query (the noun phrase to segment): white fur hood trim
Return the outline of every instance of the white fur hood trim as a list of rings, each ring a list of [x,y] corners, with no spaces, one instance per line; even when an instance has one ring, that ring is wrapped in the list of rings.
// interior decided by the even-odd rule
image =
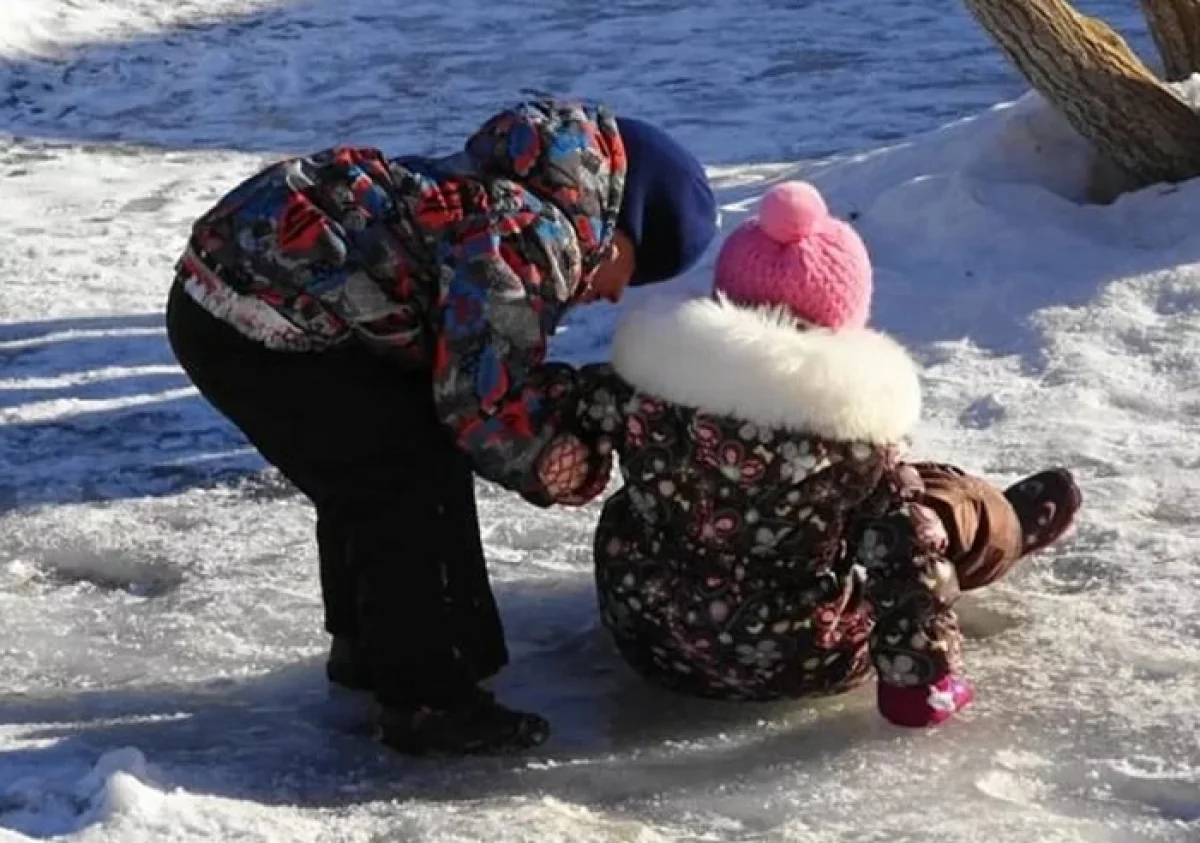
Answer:
[[[920,386],[916,366],[906,351],[886,335],[867,329],[833,332],[818,328],[799,330],[797,322],[784,310],[742,308],[726,301],[699,298],[657,301],[623,315],[613,341],[613,365],[621,376],[639,390],[671,402],[772,427],[780,427],[841,441],[896,442],[908,435],[920,416]]]

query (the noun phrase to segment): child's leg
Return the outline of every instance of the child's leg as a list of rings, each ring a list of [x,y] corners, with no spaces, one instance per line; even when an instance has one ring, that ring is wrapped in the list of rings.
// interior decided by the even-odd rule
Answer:
[[[955,564],[960,588],[965,592],[987,585],[1004,576],[1020,558],[1022,543],[1020,523],[1012,507],[1000,491],[986,482],[948,467],[918,463],[917,468],[926,487],[921,500],[941,518],[950,542],[948,556]]]
[[[369,660],[359,627],[358,578],[348,560],[349,538],[345,521],[331,506],[317,507],[316,533],[318,549],[321,592],[324,606],[325,629],[333,638],[326,666],[329,681],[346,688],[365,691],[373,689]]]
[[[318,355],[273,352],[247,339],[197,306],[176,282],[170,291],[166,316],[169,339],[175,356],[206,400],[242,430],[261,455],[284,474],[317,508],[317,539],[326,632],[350,640],[357,636],[357,585],[345,562],[344,528],[329,502],[333,483],[301,452],[299,428],[308,422],[294,405],[302,401],[317,403],[313,394],[327,388],[331,366]]]
[[[320,581],[325,613],[325,630],[333,636],[353,639],[358,637],[357,604],[357,584],[347,559],[347,537],[345,524],[340,516],[329,508],[317,507],[316,535],[318,548]]]
[[[1057,540],[1068,529],[1082,501],[1070,473],[1060,468],[1043,472],[1024,479],[1003,492],[986,481],[969,475],[952,466],[922,463],[915,465],[925,484],[924,502],[941,517],[950,540],[950,556],[955,562],[960,588],[967,591],[991,584],[1006,575],[1022,557],[1042,549]]]
[[[175,285],[168,308],[169,335],[177,356],[203,395],[242,430],[258,450],[317,505],[327,629],[335,635],[360,639],[369,657],[371,678],[382,704],[440,703],[473,693],[477,681],[498,671],[506,661],[503,633],[488,582],[475,514],[471,468],[436,415],[427,376],[406,374],[364,349],[349,347],[316,354],[274,352],[248,340],[201,309]]]
[[[489,582],[476,513],[474,475],[469,459],[458,449],[449,432],[436,416],[429,388],[413,408],[429,429],[423,446],[388,468],[401,474],[405,482],[394,484],[363,482],[364,496],[347,500],[356,515],[348,519],[349,561],[359,577],[359,617],[378,701],[385,706],[453,706],[474,692],[478,682],[495,674],[509,661],[500,618]]]

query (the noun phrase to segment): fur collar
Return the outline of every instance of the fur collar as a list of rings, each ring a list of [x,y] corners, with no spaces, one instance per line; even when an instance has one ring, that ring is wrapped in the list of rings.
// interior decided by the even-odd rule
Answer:
[[[868,329],[833,332],[817,328],[802,330],[794,319],[781,309],[749,309],[719,299],[658,300],[624,314],[614,336],[612,362],[617,372],[634,387],[671,402],[772,427],[780,427],[842,441],[896,442],[908,435],[920,416],[920,386],[916,366],[903,348],[884,334]]]

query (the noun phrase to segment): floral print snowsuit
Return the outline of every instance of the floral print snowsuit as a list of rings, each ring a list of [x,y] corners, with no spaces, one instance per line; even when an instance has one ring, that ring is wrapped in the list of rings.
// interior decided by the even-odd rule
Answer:
[[[952,607],[958,589],[940,519],[913,499],[922,487],[916,471],[900,462],[900,444],[919,414],[919,387],[914,366],[900,347],[873,331],[835,333],[802,329],[777,313],[739,309],[725,302],[693,300],[663,304],[629,314],[618,329],[612,365],[586,367],[574,415],[580,438],[618,453],[624,485],[606,504],[595,538],[595,574],[603,620],[629,664],[652,680],[691,694],[720,698],[765,700],[835,693],[851,688],[876,672],[882,682],[911,687],[931,685],[959,669],[960,636]]]

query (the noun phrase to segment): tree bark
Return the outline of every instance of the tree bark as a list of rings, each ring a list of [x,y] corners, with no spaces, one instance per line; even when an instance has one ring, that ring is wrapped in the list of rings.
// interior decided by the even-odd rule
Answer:
[[[1166,78],[1172,81],[1184,80],[1200,70],[1200,0],[1140,0],[1140,4],[1147,20],[1152,37],[1163,61]]]
[[[1101,21],[1079,13],[1065,0],[963,0],[966,6],[1032,86],[1066,117],[1075,130],[1092,143],[1098,155],[1128,175],[1131,190],[1160,182],[1180,182],[1200,175],[1200,117],[1160,81],[1141,62],[1118,34]]]

